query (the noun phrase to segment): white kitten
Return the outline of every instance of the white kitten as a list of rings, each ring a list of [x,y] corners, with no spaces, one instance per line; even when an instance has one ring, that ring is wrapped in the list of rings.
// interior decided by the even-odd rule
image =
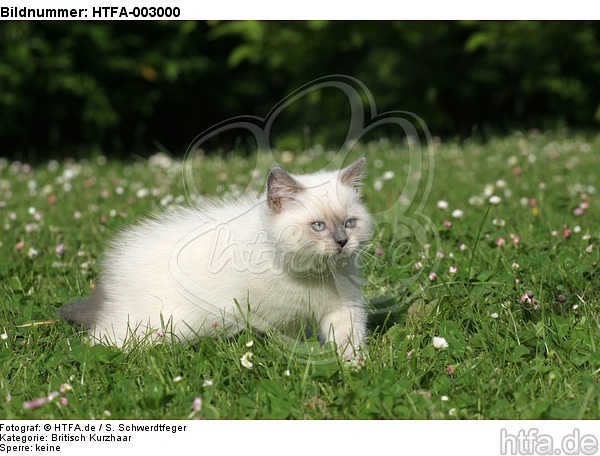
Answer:
[[[318,336],[323,341],[336,341],[339,353],[348,360],[365,339],[366,315],[356,265],[359,250],[369,241],[372,231],[370,217],[361,201],[359,189],[364,161],[363,157],[343,170],[305,175],[291,175],[279,168],[273,169],[268,176],[266,193],[259,198],[248,196],[237,201],[212,203],[195,208],[181,208],[123,231],[114,241],[106,256],[95,294],[90,300],[68,304],[61,310],[65,319],[88,326],[93,341],[122,346],[131,338],[154,340],[167,333],[188,342],[205,336],[232,335],[249,325],[259,332],[275,329],[289,334],[312,321],[318,322]]]

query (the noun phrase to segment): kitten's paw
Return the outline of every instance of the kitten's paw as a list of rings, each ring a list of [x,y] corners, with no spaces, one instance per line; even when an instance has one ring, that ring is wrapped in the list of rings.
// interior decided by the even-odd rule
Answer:
[[[367,357],[363,346],[353,347],[352,348],[351,354],[347,355],[345,352],[344,359],[349,367],[353,370],[357,371],[363,368],[366,364]]]

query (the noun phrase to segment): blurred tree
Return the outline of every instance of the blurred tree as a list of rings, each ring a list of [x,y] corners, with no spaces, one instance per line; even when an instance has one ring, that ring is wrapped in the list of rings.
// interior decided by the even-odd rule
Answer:
[[[359,79],[372,91],[380,112],[395,109],[411,111],[422,117],[435,135],[467,135],[477,128],[501,131],[513,128],[548,127],[564,124],[586,128],[600,123],[600,22],[262,22],[0,22],[0,134],[4,154],[41,158],[49,154],[85,154],[94,146],[109,154],[147,153],[161,146],[180,154],[198,133],[216,123],[237,115],[265,116],[278,101],[301,86],[324,75],[345,74]],[[332,89],[312,93],[290,106],[277,122],[275,144],[281,147],[303,147],[314,142],[338,145],[348,129],[349,112],[346,98]],[[235,141],[224,138],[223,148],[232,147]]]
[[[243,42],[230,53],[229,64],[235,67],[244,63],[253,67],[265,67],[269,70],[264,79],[269,86],[280,82],[287,75],[287,92],[322,74],[344,73],[357,77],[371,89],[381,110],[401,109],[411,111],[423,117],[432,130],[442,134],[468,134],[475,125],[486,125],[499,129],[553,125],[563,122],[581,126],[592,126],[600,119],[600,24],[595,22],[369,22],[297,23],[289,24],[278,22],[259,23],[238,22],[221,24],[216,31],[219,35],[232,34],[240,36]],[[307,115],[321,116],[314,124],[329,123],[337,116],[322,106],[322,100],[315,98],[313,104],[316,109],[306,110]]]
[[[185,93],[186,89],[203,80],[214,62],[200,52],[206,42],[205,25],[191,22],[135,22],[62,23],[52,22],[8,22],[0,24],[0,134],[5,142],[24,153],[45,154],[68,146],[95,145],[124,153],[137,152],[143,153],[148,139],[161,136],[179,121],[163,123],[167,119],[173,119],[173,111],[188,114],[193,110],[184,106],[190,100]],[[157,135],[146,132],[155,128]]]

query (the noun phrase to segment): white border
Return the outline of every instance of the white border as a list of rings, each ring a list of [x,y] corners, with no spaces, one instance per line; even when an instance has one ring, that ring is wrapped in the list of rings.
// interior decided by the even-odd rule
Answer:
[[[367,1],[349,0],[304,0],[300,1],[250,0],[201,1],[183,0],[152,0],[143,2],[136,0],[51,0],[14,1],[8,0],[2,3],[2,7],[33,8],[83,8],[88,10],[88,16],[76,20],[100,20],[91,15],[92,8],[105,7],[124,8],[131,10],[136,7],[179,7],[181,12],[179,20],[203,19],[220,20],[260,19],[265,20],[306,20],[310,19],[345,20],[475,20],[556,19],[563,20],[600,19],[600,4],[589,0],[572,0],[568,2],[552,0],[542,2],[521,0],[490,1],[472,0],[371,0]],[[102,19],[117,20],[131,20],[136,18],[110,14]]]
[[[133,454],[157,455],[161,454],[176,455],[252,454],[285,456],[312,453],[330,455],[385,454],[464,456],[499,455],[576,454],[599,455],[598,444],[600,437],[597,422],[590,421],[378,421],[138,421],[0,421],[3,426],[2,433],[6,434],[6,424],[33,426],[39,423],[41,431],[9,434],[46,436],[46,444],[60,445],[60,456],[102,455],[129,456]],[[119,432],[119,425],[151,426],[156,425],[185,426],[185,430],[175,433],[167,431]],[[130,436],[130,442],[92,442],[89,437],[92,433],[103,436]],[[51,442],[51,434],[88,436],[86,442]],[[541,439],[552,442],[552,452],[548,454],[548,448]],[[577,439],[588,448],[573,448]],[[85,426],[95,426],[94,432],[85,430]],[[503,434],[509,437],[502,443]],[[42,431],[45,425],[49,431]],[[55,426],[60,426],[58,433]],[[110,433],[107,426],[112,426]]]

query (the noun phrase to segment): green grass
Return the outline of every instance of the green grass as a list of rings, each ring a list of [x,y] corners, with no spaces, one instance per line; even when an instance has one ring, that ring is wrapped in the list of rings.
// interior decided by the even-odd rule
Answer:
[[[382,141],[357,150],[368,158],[368,174],[364,194],[379,229],[366,253],[364,292],[372,310],[371,337],[364,366],[356,368],[331,356],[330,347],[320,348],[313,339],[302,345],[303,353],[295,352],[276,334],[261,335],[246,331],[230,340],[203,340],[193,345],[163,345],[125,352],[101,346],[87,346],[79,329],[61,321],[35,325],[29,323],[55,319],[63,302],[91,293],[104,246],[120,227],[185,195],[179,162],[141,160],[122,163],[97,157],[84,162],[45,163],[34,168],[0,160],[0,333],[6,334],[0,341],[0,419],[42,418],[233,418],[562,419],[594,419],[600,417],[600,288],[598,280],[600,213],[599,193],[600,139],[566,133],[518,134],[480,144],[469,142],[436,144],[434,185],[421,214],[405,197],[397,201],[406,180],[408,146]],[[268,168],[259,168],[261,179],[251,178],[255,159],[204,157],[195,170],[197,190],[205,194],[234,193],[247,187],[258,191]],[[287,166],[293,172],[317,169],[332,156],[317,149],[298,154]],[[72,387],[63,394],[69,405],[61,405],[58,398],[34,411],[23,408],[23,402],[58,391],[65,382]],[[450,347],[440,351],[431,344],[434,336],[445,337]],[[485,196],[486,186],[503,200],[492,207]],[[251,350],[253,369],[242,367],[240,357]],[[196,397],[202,398],[202,409],[194,414],[191,407]],[[583,203],[590,205],[580,216],[572,212]],[[423,185],[417,189],[417,201],[429,191]],[[531,291],[535,304],[520,298]],[[448,201],[448,209],[438,209],[438,200]],[[465,213],[458,219],[450,214],[457,208]],[[395,177],[385,181],[384,172],[392,170]],[[425,163],[422,176],[433,170]]]

